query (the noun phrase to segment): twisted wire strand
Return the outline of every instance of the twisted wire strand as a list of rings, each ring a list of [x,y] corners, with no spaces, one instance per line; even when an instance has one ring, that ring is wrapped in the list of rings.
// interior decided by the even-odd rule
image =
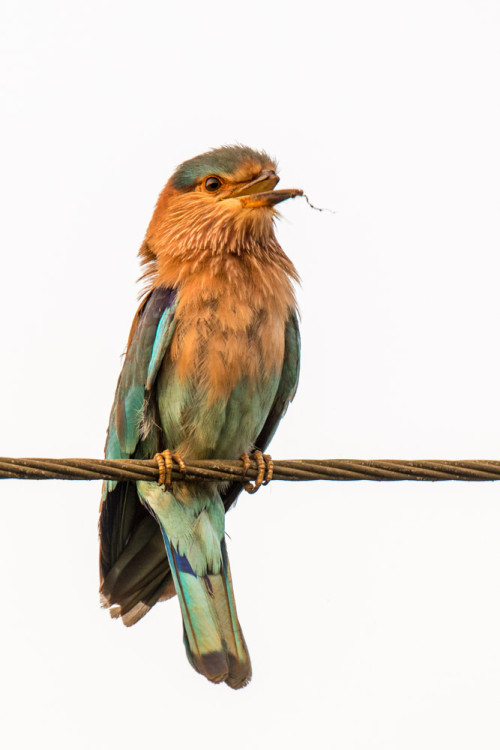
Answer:
[[[355,481],[363,480],[378,481],[491,481],[500,480],[500,461],[486,460],[466,460],[454,461],[432,460],[369,460],[347,459],[296,459],[274,461],[273,481],[307,481],[322,480]],[[159,477],[158,463],[154,460],[64,458],[60,459],[44,458],[22,458],[2,457],[0,461],[0,479],[43,479],[96,480],[101,479],[129,481],[157,481]],[[175,465],[172,472],[172,481],[239,481],[243,483],[256,478],[258,470],[255,460],[250,458],[250,466],[244,476],[242,460],[193,460],[186,464],[186,474],[182,475]]]

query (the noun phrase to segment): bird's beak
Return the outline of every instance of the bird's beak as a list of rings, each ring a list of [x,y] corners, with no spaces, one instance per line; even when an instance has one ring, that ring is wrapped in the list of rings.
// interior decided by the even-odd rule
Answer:
[[[258,177],[251,181],[238,186],[231,192],[230,198],[240,198],[240,203],[247,207],[271,207],[284,200],[304,194],[302,190],[294,189],[274,190],[274,188],[279,181],[279,177],[274,170],[266,169],[261,172]]]

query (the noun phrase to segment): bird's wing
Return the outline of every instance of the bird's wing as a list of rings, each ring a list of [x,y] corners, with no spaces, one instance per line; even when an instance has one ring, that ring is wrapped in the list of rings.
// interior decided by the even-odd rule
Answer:
[[[160,527],[140,502],[134,482],[105,482],[99,523],[101,591],[103,606],[112,606],[111,616],[121,617],[126,625],[133,625],[159,600],[173,596],[175,592]],[[174,330],[175,293],[171,290],[154,290],[139,309],[132,326],[127,353],[118,384],[110,419],[106,449],[106,458],[149,457],[164,446],[160,445],[159,419],[155,420],[146,440],[141,440],[140,429],[141,416],[148,405],[152,408],[156,402],[154,395],[154,381]],[[285,330],[285,356],[277,393],[268,417],[255,443],[256,448],[264,450],[271,440],[279,422],[295,394],[299,375],[300,341],[297,318],[294,313],[288,321]],[[227,511],[242,490],[241,482],[234,482],[221,495]]]
[[[141,503],[138,496],[135,482],[105,481],[103,488],[99,525],[101,594],[103,606],[117,605],[111,609],[112,616],[121,616],[127,626],[139,620],[159,598],[171,596],[174,592],[162,537],[158,525]],[[110,418],[105,451],[106,458],[145,458],[164,448],[159,418],[155,418],[155,382],[158,371],[175,329],[176,292],[172,289],[160,288],[152,291],[141,305],[133,321],[125,359],[118,383]]]
[[[124,363],[119,379],[111,412],[105,451],[106,458],[128,458],[136,452],[140,439],[141,424],[146,406],[155,383],[156,376],[175,329],[174,316],[176,305],[176,294],[174,289],[161,287],[150,292],[137,312],[132,325]]]
[[[283,366],[276,396],[268,416],[260,433],[255,442],[255,448],[259,450],[264,451],[271,441],[281,419],[285,414],[289,404],[293,399],[296,393],[299,376],[300,362],[300,336],[297,315],[294,311],[287,322],[285,329],[285,346]],[[239,482],[229,484],[225,492],[221,493],[226,511],[230,508],[242,490],[242,484]]]

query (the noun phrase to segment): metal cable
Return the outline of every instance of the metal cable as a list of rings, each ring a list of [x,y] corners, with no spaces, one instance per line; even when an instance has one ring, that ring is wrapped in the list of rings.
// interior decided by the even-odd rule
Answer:
[[[362,480],[381,481],[400,481],[404,480],[421,481],[489,481],[500,480],[500,461],[482,460],[445,461],[439,460],[394,460],[318,459],[303,460],[274,460],[273,481],[302,481],[325,480],[350,481]],[[159,474],[157,461],[153,460],[119,459],[108,460],[77,458],[54,459],[46,458],[19,458],[5,457],[0,459],[0,478],[90,480],[102,479],[135,481],[140,480],[157,481]],[[172,481],[197,481],[236,481],[245,482],[249,479],[255,479],[258,472],[256,462],[252,459],[244,477],[242,460],[193,460],[186,463],[186,473],[184,477],[175,465],[172,472]]]

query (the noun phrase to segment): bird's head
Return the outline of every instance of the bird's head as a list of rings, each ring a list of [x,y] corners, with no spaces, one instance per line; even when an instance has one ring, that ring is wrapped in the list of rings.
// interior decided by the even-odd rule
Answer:
[[[234,201],[230,205],[234,212],[244,211],[245,208],[271,208],[278,203],[288,198],[300,195],[301,191],[293,189],[274,191],[279,180],[276,163],[264,152],[255,150],[242,146],[227,146],[207,152],[181,164],[177,169],[168,184],[174,190],[192,199],[194,193],[196,200],[200,195],[209,200],[214,209],[217,203],[228,199]]]
[[[273,220],[276,215],[275,206],[286,199],[303,194],[299,189],[274,190],[279,180],[276,163],[264,152],[238,145],[218,148],[197,156],[181,164],[176,170],[160,195],[141,252],[144,263],[174,256],[180,260],[193,260],[200,254],[220,255],[229,253],[239,255],[265,245],[274,239]]]

